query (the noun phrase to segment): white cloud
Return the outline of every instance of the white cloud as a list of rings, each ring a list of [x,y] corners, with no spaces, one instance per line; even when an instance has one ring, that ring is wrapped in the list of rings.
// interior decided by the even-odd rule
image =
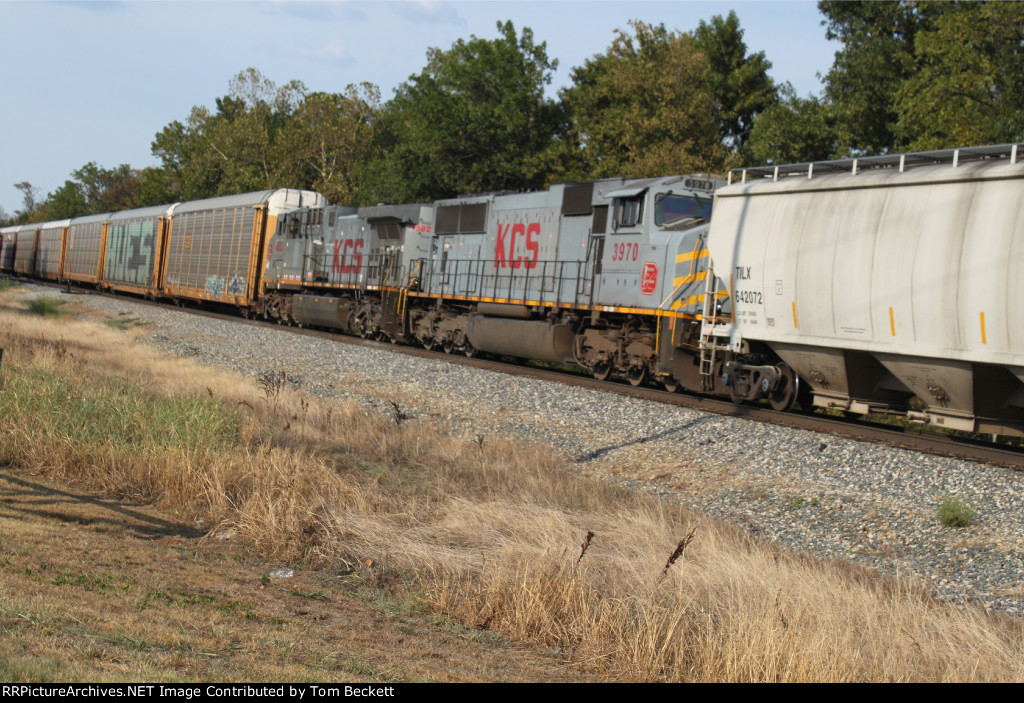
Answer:
[[[335,39],[326,44],[316,48],[301,48],[299,52],[301,56],[327,62],[341,64],[349,64],[354,60],[347,44],[343,40]]]

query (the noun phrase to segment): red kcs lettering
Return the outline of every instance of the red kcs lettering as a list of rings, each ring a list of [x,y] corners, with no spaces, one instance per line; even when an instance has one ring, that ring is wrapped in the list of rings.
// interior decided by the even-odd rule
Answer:
[[[362,261],[362,249],[364,245],[364,239],[347,239],[335,241],[334,249],[332,259],[332,273],[338,273],[345,274],[356,273],[360,270]]]
[[[533,237],[541,235],[541,228],[539,223],[531,223],[527,225],[517,223],[513,225],[498,226],[496,241],[495,264],[497,268],[509,268],[517,269],[525,266],[528,270],[536,267],[539,256],[539,243]],[[525,249],[530,254],[529,258],[515,255],[515,244],[517,235],[526,240]]]

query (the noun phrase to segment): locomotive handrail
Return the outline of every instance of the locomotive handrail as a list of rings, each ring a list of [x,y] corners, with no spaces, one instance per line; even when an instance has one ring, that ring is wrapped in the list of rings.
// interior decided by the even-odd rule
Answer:
[[[416,262],[426,266],[422,276],[422,289],[443,298],[458,295],[508,300],[535,300],[539,302],[563,301],[562,294],[568,283],[574,286],[572,298],[574,305],[579,303],[584,272],[588,263],[584,261],[556,260],[542,260],[529,263],[533,266],[526,266],[526,262],[515,262],[523,264],[505,273],[496,268],[492,273],[486,269],[496,264],[492,260],[431,260],[421,259]]]

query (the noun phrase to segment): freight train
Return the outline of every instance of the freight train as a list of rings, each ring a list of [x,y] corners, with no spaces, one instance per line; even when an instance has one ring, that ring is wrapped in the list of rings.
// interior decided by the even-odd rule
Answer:
[[[538,192],[466,196],[429,203],[352,208],[328,204],[315,192],[284,189],[0,229],[0,271],[179,301],[230,305],[246,316],[348,331],[369,337],[465,354],[489,353],[580,366],[597,376],[727,396],[738,402],[766,402],[776,409],[826,407],[850,413],[898,413],[915,421],[968,431],[1024,435],[1024,280],[1017,275],[1024,257],[1024,167],[1015,144],[733,170],[727,181],[702,175],[560,184]]]

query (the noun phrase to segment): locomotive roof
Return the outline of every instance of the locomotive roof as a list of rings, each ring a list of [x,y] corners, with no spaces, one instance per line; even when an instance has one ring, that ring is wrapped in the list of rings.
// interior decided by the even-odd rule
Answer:
[[[423,207],[432,207],[424,204],[403,204],[401,205],[384,205],[370,206],[359,208],[358,213],[360,217],[368,221],[387,219],[396,219],[404,221],[416,221],[420,216]]]

